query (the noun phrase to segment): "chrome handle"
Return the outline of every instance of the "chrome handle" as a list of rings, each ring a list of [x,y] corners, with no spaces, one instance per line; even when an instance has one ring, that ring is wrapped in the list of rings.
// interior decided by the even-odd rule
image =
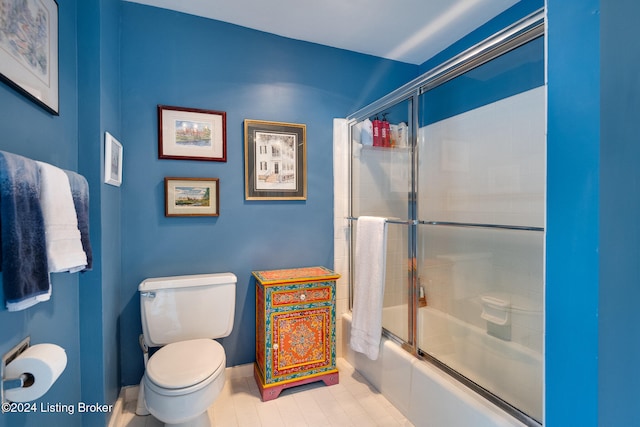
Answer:
[[[148,292],[142,292],[141,295],[143,297],[151,298],[155,298],[157,293],[150,291]]]

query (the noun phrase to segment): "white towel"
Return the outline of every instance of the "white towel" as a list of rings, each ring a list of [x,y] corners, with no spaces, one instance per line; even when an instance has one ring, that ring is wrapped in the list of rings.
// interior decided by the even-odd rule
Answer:
[[[49,282],[49,286],[47,291],[41,294],[35,296],[31,296],[24,299],[19,302],[15,303],[6,302],[7,310],[10,311],[19,311],[24,310],[40,302],[44,302],[49,300],[51,295],[51,286]]]
[[[374,360],[378,358],[382,327],[382,308],[384,292],[386,261],[386,218],[360,216],[357,222],[355,253],[355,276],[350,347],[355,351],[365,354],[369,359]]]
[[[63,170],[49,164],[41,162],[37,162],[40,173],[41,196],[40,200],[45,228],[45,235],[49,272],[76,272],[84,269],[87,264],[87,258],[82,246],[81,235],[78,226],[77,217],[68,178]]]

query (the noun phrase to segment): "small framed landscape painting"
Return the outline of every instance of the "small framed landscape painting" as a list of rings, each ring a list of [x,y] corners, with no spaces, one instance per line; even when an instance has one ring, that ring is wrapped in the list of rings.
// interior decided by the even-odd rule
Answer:
[[[165,216],[169,217],[184,216],[219,216],[219,178],[195,178],[173,177],[165,177]]]

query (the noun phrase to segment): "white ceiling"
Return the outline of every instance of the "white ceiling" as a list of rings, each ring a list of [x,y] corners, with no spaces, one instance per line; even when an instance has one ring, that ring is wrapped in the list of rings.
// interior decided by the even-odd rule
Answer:
[[[515,0],[126,0],[218,20],[287,37],[415,64],[420,64],[519,1]]]

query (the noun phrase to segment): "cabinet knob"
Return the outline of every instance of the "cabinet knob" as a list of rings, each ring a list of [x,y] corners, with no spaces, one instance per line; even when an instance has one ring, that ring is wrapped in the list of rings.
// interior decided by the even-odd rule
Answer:
[[[278,346],[279,347],[277,343],[272,346],[272,347],[274,350],[278,350]]]
[[[306,300],[306,294],[301,294],[300,296],[300,300],[302,301]]]

